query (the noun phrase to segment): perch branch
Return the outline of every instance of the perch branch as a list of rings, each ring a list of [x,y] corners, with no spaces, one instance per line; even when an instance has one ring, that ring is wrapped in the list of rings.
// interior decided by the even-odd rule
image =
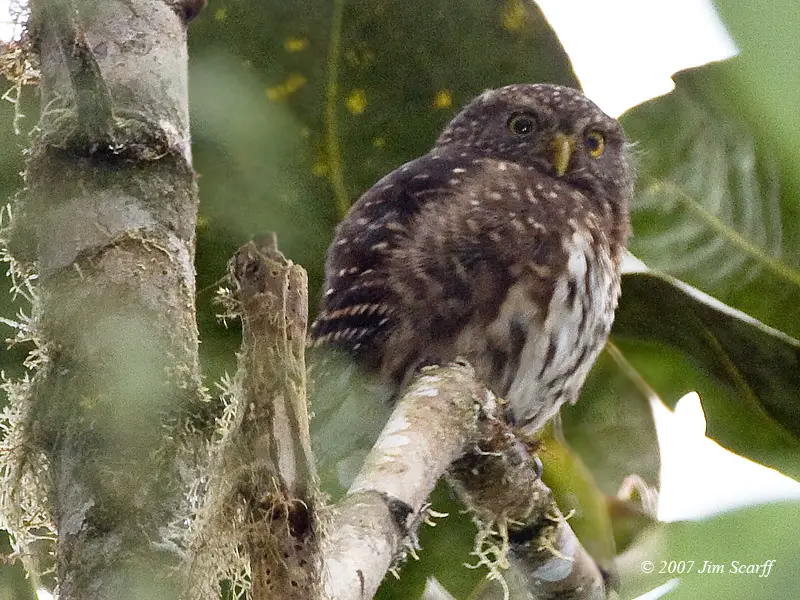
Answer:
[[[493,525],[503,542],[508,541],[508,565],[514,568],[519,582],[539,600],[600,600],[606,596],[603,576],[595,562],[583,547],[556,504],[548,487],[542,482],[526,447],[502,419],[488,419],[483,422],[482,436],[476,448],[457,461],[450,469],[449,478],[462,499],[482,523]],[[505,566],[504,561],[495,557],[498,566]],[[497,572],[489,561],[490,570]]]
[[[482,524],[499,532],[495,541],[499,547],[508,542],[508,556],[497,557],[495,566],[485,561],[495,575],[499,567],[516,566],[525,573],[525,585],[538,598],[593,599],[605,597],[601,573],[579,542],[553,500],[549,489],[540,481],[538,469],[523,445],[501,417],[502,408],[488,391],[474,379],[472,368],[462,363],[444,367],[427,367],[403,395],[348,493],[334,509],[330,532],[325,541],[323,581],[327,595],[338,600],[357,600],[372,598],[385,574],[408,549],[414,549],[416,528],[426,516],[426,500],[439,477],[449,471],[450,480]]]
[[[323,579],[327,596],[339,600],[358,600],[372,598],[385,574],[400,556],[405,544],[412,544],[418,523],[426,517],[426,501],[437,481],[451,463],[461,456],[469,440],[478,436],[479,403],[491,404],[493,400],[474,379],[471,367],[457,365],[447,368],[429,367],[412,384],[397,405],[356,479],[346,495],[334,508],[329,534],[323,542],[325,562]]]

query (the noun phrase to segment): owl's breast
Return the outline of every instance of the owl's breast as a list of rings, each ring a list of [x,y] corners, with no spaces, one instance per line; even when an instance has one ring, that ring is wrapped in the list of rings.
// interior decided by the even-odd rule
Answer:
[[[522,278],[512,285],[496,317],[488,328],[483,349],[479,352],[474,343],[463,337],[460,341],[462,354],[474,361],[481,377],[509,403],[516,423],[532,432],[541,428],[557,411],[564,402],[575,402],[587,375],[606,342],[612,324],[620,290],[619,264],[606,243],[597,243],[597,238],[584,230],[563,241],[567,256],[565,267],[553,278],[548,302],[530,302],[531,283]],[[498,352],[505,360],[497,361]]]

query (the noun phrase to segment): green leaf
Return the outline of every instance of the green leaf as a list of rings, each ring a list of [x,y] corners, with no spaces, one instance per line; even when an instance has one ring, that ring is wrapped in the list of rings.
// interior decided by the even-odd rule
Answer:
[[[572,449],[578,453],[584,463],[593,474],[599,488],[607,495],[615,495],[629,475],[639,475],[649,486],[657,487],[659,481],[660,459],[658,442],[650,402],[652,391],[645,389],[639,377],[623,364],[626,360],[617,349],[603,351],[590,373],[579,401],[575,405],[562,407],[561,413],[564,435]]]
[[[623,281],[623,292],[612,335],[616,343],[643,377],[668,404],[672,405],[687,392],[697,390],[700,394],[706,411],[707,435],[732,450],[797,478],[800,474],[800,416],[797,411],[797,399],[800,395],[800,343],[668,276],[649,272],[626,274]]]
[[[610,343],[596,363],[585,385],[579,403],[561,409],[562,430],[569,446],[566,450],[572,459],[565,464],[574,466],[569,469],[550,460],[545,460],[544,480],[552,487],[561,510],[577,509],[577,516],[570,519],[570,524],[593,557],[610,572],[608,557],[627,545],[649,524],[650,518],[641,518],[633,503],[622,504],[615,496],[632,475],[649,487],[657,489],[660,475],[660,452],[650,400],[656,396],[617,348]],[[551,442],[547,440],[542,458],[547,459]]]
[[[726,91],[736,89],[744,91],[731,96],[742,116],[751,126],[762,144],[775,152],[787,197],[795,199],[786,217],[797,219],[800,214],[800,203],[797,199],[800,191],[800,170],[797,166],[797,157],[800,153],[800,113],[797,109],[797,98],[800,93],[800,71],[792,67],[800,63],[800,46],[796,43],[800,35],[800,5],[794,0],[774,0],[769,3],[769,10],[763,10],[761,5],[745,0],[715,0],[716,5],[742,54],[737,58],[737,68],[729,73],[730,80],[719,95],[723,96]]]
[[[672,579],[678,579],[676,589],[665,597],[673,599],[709,600],[728,599],[767,600],[800,597],[796,566],[800,557],[796,540],[800,535],[800,503],[780,503],[749,508],[697,522],[683,522],[664,524],[654,530],[618,561],[622,582],[622,599],[630,600]],[[774,561],[765,577],[767,561]],[[645,573],[652,565],[653,573]]]
[[[611,519],[617,553],[622,554],[646,531],[653,527],[658,522],[656,515],[649,512],[638,502],[631,499],[622,499],[610,496],[606,498],[608,513]]]
[[[614,557],[616,554],[611,520],[607,508],[605,495],[601,492],[591,473],[578,455],[552,435],[545,435],[539,454],[544,466],[542,480],[553,492],[553,496],[562,512],[567,515],[571,527],[585,548],[598,564],[607,571],[611,571]]]
[[[800,321],[796,317],[796,308],[800,302],[800,215],[798,197],[796,158],[798,152],[771,140],[766,120],[746,119],[744,109],[757,90],[740,85],[745,66],[739,58],[678,73],[675,91],[634,108],[621,118],[628,135],[637,143],[641,161],[632,218],[634,234],[630,249],[649,266],[679,278],[791,335],[800,336]]]

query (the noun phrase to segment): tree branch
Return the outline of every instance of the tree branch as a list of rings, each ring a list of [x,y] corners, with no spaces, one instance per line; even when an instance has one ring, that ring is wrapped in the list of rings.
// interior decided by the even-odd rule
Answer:
[[[111,95],[101,73],[98,63],[89,47],[84,33],[79,23],[77,11],[71,0],[42,0],[47,18],[52,24],[70,79],[75,101],[78,125],[83,139],[93,144],[110,143],[113,135],[113,108]]]
[[[200,381],[194,302],[194,251],[197,197],[189,150],[185,25],[162,0],[106,0],[102,2],[41,0],[31,6],[38,18],[42,108],[39,130],[28,156],[25,193],[16,200],[9,247],[15,258],[15,272],[29,274],[34,303],[29,332],[38,346],[27,362],[34,370],[31,383],[17,388],[12,409],[19,416],[0,453],[4,512],[20,517],[32,510],[50,519],[58,534],[55,555],[59,597],[63,600],[129,597],[176,597],[182,582],[187,480],[194,477],[187,455],[187,422],[206,399]],[[141,117],[116,123],[114,147],[109,147],[107,136],[111,115],[127,112]],[[11,524],[18,543],[37,536],[22,518]]]
[[[493,406],[493,400],[475,380],[470,366],[455,365],[448,368],[427,367],[401,398],[356,479],[344,498],[336,505],[324,544],[325,568],[323,574],[325,589],[328,596],[337,600],[372,598],[386,573],[395,561],[401,558],[406,544],[413,546],[418,524],[426,518],[427,499],[439,478],[455,460],[461,456],[470,441],[478,438],[478,426],[481,406]]]
[[[307,318],[307,286],[305,270],[289,261],[279,252],[274,236],[245,244],[229,263],[230,277],[236,288],[233,312],[242,317],[243,335],[238,368],[232,391],[235,413],[208,474],[209,488],[200,520],[202,529],[198,537],[198,551],[207,553],[194,566],[190,581],[216,576],[214,551],[217,542],[245,547],[251,575],[251,598],[258,600],[279,598],[287,600],[307,600],[319,597],[318,491],[310,447],[304,359]],[[198,586],[188,597],[205,598],[215,590]]]
[[[329,534],[324,542],[325,558],[324,583],[328,596],[337,600],[358,600],[372,597],[388,569],[414,547],[416,529],[427,513],[426,500],[439,477],[447,472],[456,489],[487,531],[497,532],[493,538],[482,536],[479,551],[492,543],[508,552],[483,553],[483,561],[495,575],[510,564],[526,574],[526,587],[538,598],[593,599],[605,597],[601,572],[583,548],[555,504],[549,489],[541,482],[536,464],[502,417],[502,408],[485,388],[475,380],[470,366],[458,364],[448,367],[427,367],[403,395],[351,488],[335,508]]]

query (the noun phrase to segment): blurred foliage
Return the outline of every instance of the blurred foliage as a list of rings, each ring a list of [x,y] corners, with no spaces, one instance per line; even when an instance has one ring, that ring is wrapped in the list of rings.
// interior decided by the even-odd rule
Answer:
[[[743,52],[740,57],[678,74],[676,91],[631,110],[621,120],[638,147],[640,174],[633,214],[632,251],[656,271],[626,274],[613,340],[589,378],[580,402],[563,410],[562,429],[544,447],[545,474],[565,508],[576,509],[573,525],[600,560],[631,544],[622,559],[623,596],[658,585],[662,578],[636,579],[642,560],[779,560],[772,580],[729,575],[686,579],[673,595],[694,598],[767,598],[800,596],[800,586],[787,575],[797,534],[797,507],[788,505],[750,509],[699,523],[663,525],[637,541],[653,524],[648,516],[613,497],[628,475],[637,474],[649,487],[658,485],[659,457],[650,401],[658,396],[670,406],[693,388],[703,397],[710,435],[729,448],[797,477],[799,449],[800,345],[789,336],[800,337],[800,165],[800,118],[795,101],[800,90],[800,15],[797,0],[777,0],[767,12],[744,0],[718,0],[718,5]],[[198,320],[207,382],[234,370],[240,330],[219,324],[212,299],[229,257],[243,241],[265,231],[277,231],[283,251],[309,270],[313,310],[321,281],[325,249],[345,208],[384,174],[425,151],[458,108],[485,88],[523,81],[547,81],[578,86],[567,55],[536,6],[525,0],[436,0],[402,4],[385,0],[279,1],[214,0],[190,29],[190,95],[194,158],[202,198],[197,250]],[[406,565],[400,582],[388,578],[379,598],[416,598],[432,573],[458,598],[466,598],[483,573],[460,566],[469,559],[474,527],[441,485],[433,499],[435,509],[452,513],[434,529],[423,527],[421,560]],[[9,199],[21,184],[23,138],[12,135],[12,106],[0,102],[0,195]],[[0,600],[29,598],[30,593],[8,591],[22,582],[19,571],[0,565]],[[19,376],[24,349],[0,350],[0,369]],[[779,333],[657,271],[672,275],[785,333]],[[0,316],[12,318],[18,308],[0,292]],[[24,112],[35,115],[33,100]]]
[[[797,597],[798,585],[795,567],[800,559],[797,540],[800,535],[800,503],[776,503],[739,510],[702,521],[662,524],[652,529],[636,547],[621,557],[623,600],[632,600],[643,593],[672,580],[675,590],[665,596],[671,600],[727,600],[788,599]],[[774,561],[768,574],[765,566]]]
[[[676,89],[667,96],[651,100],[627,112],[621,119],[629,135],[636,140],[641,158],[637,186],[637,201],[633,217],[634,236],[630,249],[650,267],[664,271],[706,291],[721,300],[795,337],[800,336],[800,324],[794,309],[800,302],[800,217],[797,194],[781,148],[764,138],[756,123],[750,123],[743,117],[735,74],[741,71],[741,56],[675,74]],[[797,171],[794,154],[790,169]]]

